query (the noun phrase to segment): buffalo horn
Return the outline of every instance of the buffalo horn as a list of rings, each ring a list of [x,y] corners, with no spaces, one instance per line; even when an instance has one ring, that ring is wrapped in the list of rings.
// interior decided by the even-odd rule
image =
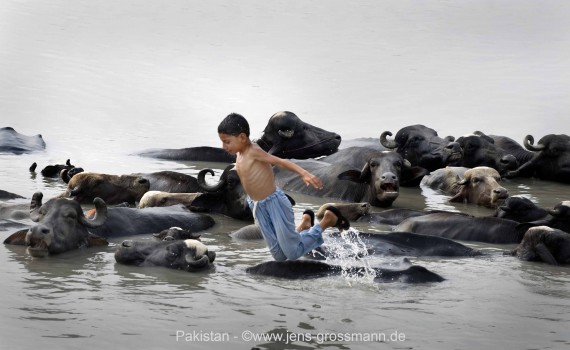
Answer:
[[[545,148],[545,145],[540,144],[534,145],[534,139],[532,135],[527,135],[525,138],[523,143],[524,145],[528,150],[536,152],[541,151]]]
[[[30,217],[32,221],[37,222],[40,220],[39,211],[42,205],[42,200],[43,196],[42,192],[37,192],[33,194],[33,195],[30,206]]]
[[[60,175],[61,178],[66,184],[69,183],[69,182],[71,178],[68,173],[69,171],[69,169],[65,168],[61,170]]]
[[[224,177],[222,176],[220,177],[220,181],[215,185],[210,185],[206,184],[205,179],[205,174],[208,173],[213,176],[215,172],[211,169],[203,169],[198,173],[197,180],[200,187],[209,192],[215,192],[220,190],[225,184]]]
[[[395,141],[393,140],[389,140],[388,141],[387,136],[392,136],[392,133],[389,131],[384,131],[380,136],[380,141],[381,145],[385,147],[390,149],[394,149],[397,148],[397,145]]]
[[[185,257],[185,259],[188,264],[188,268],[191,269],[197,269],[207,267],[210,262],[208,255],[204,255],[197,260],[195,260],[193,255],[191,253],[187,253]]]
[[[100,198],[96,197],[93,202],[95,206],[96,212],[94,219],[87,219],[84,215],[80,216],[80,222],[85,226],[89,228],[95,228],[99,227],[104,224],[107,219],[107,213],[108,215],[107,207],[106,203]]]

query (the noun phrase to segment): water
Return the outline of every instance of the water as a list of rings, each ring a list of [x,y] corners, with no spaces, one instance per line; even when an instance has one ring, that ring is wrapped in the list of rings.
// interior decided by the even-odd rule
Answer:
[[[568,106],[570,47],[570,4],[564,1],[361,1],[154,1],[4,1],[0,5],[0,123],[27,135],[42,133],[48,146],[47,151],[23,156],[0,154],[0,188],[27,197],[10,203],[28,203],[33,193],[41,190],[47,199],[64,191],[62,182],[29,175],[28,168],[35,161],[39,166],[70,161],[91,171],[119,174],[172,170],[194,175],[205,166],[221,170],[220,164],[161,161],[132,155],[150,148],[177,148],[201,145],[219,146],[216,125],[229,112],[240,112],[250,120],[253,138],[259,137],[271,114],[281,110],[292,110],[305,121],[340,134],[345,139],[376,136],[418,122],[434,128],[441,136],[466,134],[477,130],[510,137],[520,142],[529,133],[537,139],[548,133],[570,133]],[[475,349],[500,346],[505,349],[555,349],[568,348],[569,268],[526,262],[501,254],[513,247],[469,243],[489,254],[472,258],[410,258],[446,278],[443,283],[424,285],[380,284],[348,276],[305,281],[287,281],[246,275],[245,268],[271,258],[262,242],[233,241],[226,234],[244,223],[216,216],[217,225],[203,235],[205,243],[217,253],[214,272],[193,274],[165,269],[115,265],[113,253],[121,238],[105,248],[88,249],[42,259],[31,259],[20,246],[0,246],[1,285],[0,340],[1,348],[91,349],[104,347],[175,348],[366,349],[370,348]],[[545,208],[570,198],[570,186],[534,180],[510,180],[503,184],[513,194],[524,194]],[[444,196],[405,187],[393,207],[447,209],[488,216],[490,209],[447,203]],[[315,209],[327,199],[295,195],[297,219],[306,207]],[[400,266],[401,259],[367,256],[361,262],[372,267]],[[385,226],[352,225],[358,230],[377,233],[389,229]],[[293,344],[248,336],[298,337]],[[364,340],[380,333],[387,337],[383,344]],[[2,239],[11,234],[9,230],[0,233]]]

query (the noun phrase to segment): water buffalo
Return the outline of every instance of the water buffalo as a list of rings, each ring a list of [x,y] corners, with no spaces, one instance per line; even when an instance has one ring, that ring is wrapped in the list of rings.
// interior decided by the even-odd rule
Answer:
[[[193,232],[201,231],[212,227],[215,223],[213,218],[205,214],[192,212],[182,205],[175,205],[167,207],[154,207],[141,209],[125,207],[109,207],[106,222],[99,227],[90,231],[102,237],[116,237],[157,233],[172,227],[176,227]]]
[[[48,254],[57,254],[83,247],[105,245],[109,244],[106,240],[93,234],[91,230],[101,227],[107,220],[107,208],[105,202],[99,198],[95,198],[94,202],[97,213],[92,219],[86,218],[79,203],[66,198],[53,198],[42,204],[43,193],[37,191],[32,198],[30,206],[30,218],[37,223],[28,230],[24,237],[17,233],[7,238],[5,244],[22,244],[23,237],[29,254],[35,257],[42,257]]]
[[[494,140],[490,137],[481,132],[477,131],[471,135],[461,136],[456,140],[464,152],[461,160],[453,163],[453,165],[471,168],[482,166],[490,167],[495,169],[501,174],[517,169],[519,165],[514,155],[505,153],[505,151],[494,143]]]
[[[311,260],[301,259],[302,260],[284,261],[269,261],[250,267],[246,268],[246,272],[255,275],[274,277],[288,279],[308,279],[340,275],[344,273],[354,277],[364,276],[368,273],[373,273],[375,282],[391,282],[414,283],[440,282],[445,279],[437,274],[432,272],[421,266],[414,265],[402,270],[394,270],[379,268],[348,267],[344,269],[340,266],[328,264],[324,262]]]
[[[154,237],[159,240],[176,240],[195,239],[199,239],[202,234],[188,230],[183,229],[179,227],[172,227],[161,231],[161,232],[153,234],[153,238]]]
[[[547,209],[548,215],[540,219],[528,222],[528,226],[546,226],[564,231],[570,233],[570,201],[564,201],[552,207],[554,209]]]
[[[249,206],[246,201],[247,195],[242,185],[238,174],[233,165],[229,165],[224,170],[219,179],[218,183],[214,185],[207,184],[205,178],[206,174],[214,175],[213,169],[204,169],[199,172],[198,179],[201,195],[194,199],[191,206],[191,210],[198,211],[214,212],[226,215],[230,217],[242,220],[253,220],[253,215]]]
[[[33,136],[29,136],[23,135],[17,132],[11,127],[0,128],[0,153],[8,153],[21,154],[44,150],[46,146],[45,142],[40,134]]]
[[[392,136],[391,131],[386,131],[381,134],[380,139],[383,146],[389,149],[394,149],[414,166],[419,166],[431,171],[441,168],[460,160],[462,152],[458,143],[454,142],[454,138],[449,136],[444,139],[440,138],[436,131],[423,125],[411,125],[403,128],[399,130],[393,140],[388,140],[386,136]]]
[[[67,169],[65,168],[61,170],[59,175],[62,180],[67,184],[68,184],[72,177],[77,174],[84,172],[84,169],[80,167],[72,167],[74,168]]]
[[[500,177],[499,173],[494,169],[487,167],[478,167],[470,169],[461,167],[448,167],[439,169],[424,177],[421,182],[421,186],[432,188],[452,197],[450,199],[451,202],[464,202],[494,208],[501,204],[508,196],[508,191],[499,185]]]
[[[43,168],[40,172],[42,176],[47,177],[59,177],[62,170],[67,169],[65,170],[69,170],[76,167],[70,163],[70,159],[67,159],[66,163],[64,164],[58,164],[48,165]],[[37,167],[37,163],[35,162],[30,166],[29,170],[30,172],[34,172]]]
[[[505,176],[510,178],[518,176],[521,174],[530,174],[530,176],[545,180],[560,182],[565,183],[570,183],[570,136],[562,134],[550,134],[541,138],[535,146],[534,139],[531,135],[527,135],[524,140],[524,146],[529,150],[535,153],[532,158],[515,170],[508,172]]]
[[[161,207],[170,206],[178,204],[181,204],[189,208],[191,207],[192,203],[202,193],[174,193],[158,191],[152,191],[152,190],[145,193],[140,200],[138,204],[138,208],[157,207]]]
[[[197,240],[191,239],[186,240],[146,241],[135,241],[129,240],[123,241],[114,254],[116,262],[127,265],[134,265],[143,267],[158,266],[191,272],[203,270],[211,267],[216,255],[214,251],[209,251],[207,246]]]
[[[404,220],[398,225],[394,227],[393,231],[399,231],[417,233],[427,235],[443,237],[456,240],[469,241],[475,241],[501,244],[520,243],[527,228],[515,221],[491,217],[474,217],[469,215],[446,212],[438,212],[436,213],[413,217]]]
[[[389,209],[379,212],[374,212],[363,216],[355,221],[364,223],[373,224],[397,225],[404,220],[410,217],[414,217],[428,214],[433,213],[433,211],[423,210],[419,210],[403,208],[397,208],[393,209]]]
[[[325,188],[319,190],[307,185],[295,174],[276,167],[274,171],[278,185],[285,190],[321,197],[353,202],[367,202],[373,206],[384,207],[390,206],[398,198],[400,185],[415,185],[428,171],[424,169],[412,166],[398,154],[394,152],[377,152],[358,147],[351,147],[337,152],[342,153],[343,159],[337,158],[336,162],[330,164],[326,157],[322,160],[293,160],[305,169],[321,178]],[[354,166],[354,159],[363,159],[362,153],[367,160],[359,165],[360,170],[356,170]]]
[[[178,149],[161,149],[149,150],[139,153],[138,155],[145,157],[155,158],[168,160],[191,161],[204,161],[226,163],[234,163],[236,159],[235,155],[231,155],[222,148],[205,146],[196,146],[198,147],[193,147]]]
[[[81,203],[89,203],[96,197],[102,198],[109,205],[124,203],[125,202],[133,204],[141,199],[145,192],[149,191],[150,185],[148,180],[140,176],[128,175],[115,175],[86,172],[82,172],[72,177],[69,182],[64,196],[72,198]]]
[[[504,154],[509,154],[514,156],[517,162],[518,166],[524,164],[533,158],[535,153],[531,151],[526,150],[522,145],[510,138],[505,136],[495,135],[489,135],[487,136],[493,139],[495,145],[501,149]],[[533,174],[530,172],[520,171],[517,176],[525,177],[529,177]]]
[[[264,130],[261,138],[256,141],[259,146],[270,154],[283,158],[308,159],[332,154],[337,151],[341,141],[341,136],[333,132],[327,131],[302,121],[298,116],[291,112],[285,111],[273,114],[269,120]]]
[[[24,198],[24,197],[17,194],[2,190],[0,190],[0,200],[8,200],[13,199]]]
[[[570,264],[570,234],[566,232],[545,226],[536,226],[528,229],[519,245],[512,251],[512,255],[516,256],[522,260],[531,261],[542,261],[552,265],[566,264]]]
[[[529,222],[545,218],[549,214],[547,210],[539,207],[528,198],[521,196],[509,196],[502,205],[498,207],[494,215],[495,216],[500,218],[512,220],[523,223],[524,222]]]
[[[323,218],[326,207],[333,206],[337,208],[345,218],[351,222],[357,220],[361,217],[367,215],[370,211],[371,207],[369,203],[365,202],[358,203],[326,203],[320,206],[316,213],[316,217],[320,220]]]
[[[263,239],[263,236],[259,227],[255,224],[251,224],[242,227],[237,230],[233,231],[229,233],[229,236],[236,239],[245,240],[259,240]]]

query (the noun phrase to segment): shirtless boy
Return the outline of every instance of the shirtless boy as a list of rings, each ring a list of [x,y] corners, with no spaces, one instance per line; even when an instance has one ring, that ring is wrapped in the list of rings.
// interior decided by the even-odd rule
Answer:
[[[236,169],[243,187],[248,195],[248,201],[256,222],[260,229],[271,253],[275,260],[279,261],[288,260],[295,260],[323,244],[322,232],[329,227],[337,227],[341,229],[348,229],[349,223],[340,213],[338,209],[332,206],[327,208],[321,221],[311,226],[311,222],[314,215],[311,211],[305,211],[302,221],[296,229],[293,210],[289,200],[282,190],[276,186],[272,166],[274,165],[294,172],[301,176],[307,186],[311,185],[318,189],[322,189],[323,185],[320,179],[291,161],[270,155],[250,140],[249,124],[244,117],[233,112],[223,120],[218,127],[218,133],[224,149],[231,154],[236,155]]]

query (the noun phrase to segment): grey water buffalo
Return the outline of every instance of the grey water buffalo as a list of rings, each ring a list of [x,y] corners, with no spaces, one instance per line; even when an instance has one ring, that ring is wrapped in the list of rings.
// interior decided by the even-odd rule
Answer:
[[[549,213],[546,209],[539,207],[528,198],[521,196],[509,196],[502,205],[499,206],[494,214],[494,216],[505,219],[513,220],[521,223],[525,222],[529,222],[546,218]]]
[[[543,137],[534,146],[534,138],[530,135],[526,136],[523,143],[526,148],[534,153],[533,157],[525,163],[521,164],[518,169],[508,172],[505,176],[511,178],[525,174],[539,179],[559,182],[564,183],[570,183],[570,136],[562,134],[550,134]]]
[[[215,252],[208,250],[208,247],[198,240],[190,239],[184,240],[148,241],[137,241],[129,240],[123,241],[116,251],[114,256],[117,263],[128,265],[134,265],[143,267],[158,266],[190,272],[199,271],[211,267],[216,256]]]
[[[146,173],[136,173],[132,175],[141,177],[148,180],[150,184],[149,191],[158,191],[176,193],[191,193],[200,192],[201,188],[196,178],[190,175],[173,171],[158,171],[160,172]]]
[[[249,224],[229,233],[229,236],[236,239],[243,240],[259,240],[263,239],[263,236],[259,227],[255,224]]]
[[[414,166],[419,166],[431,171],[444,167],[457,161],[461,158],[462,153],[460,145],[450,136],[443,138],[439,137],[436,131],[423,125],[412,125],[400,129],[396,134],[393,140],[386,138],[393,135],[390,131],[383,132],[380,137],[381,143],[384,147],[394,150],[405,158]]]
[[[341,150],[343,158],[333,163],[329,163],[326,156],[324,160],[293,160],[298,164],[321,179],[326,186],[320,190],[307,185],[295,174],[276,167],[274,171],[277,184],[285,190],[326,198],[352,202],[366,202],[378,207],[388,207],[398,198],[400,186],[416,184],[427,172],[424,168],[413,167],[398,154],[394,152],[377,152],[357,147],[350,148]],[[354,168],[354,159],[368,159],[359,164],[360,171]]]
[[[69,182],[64,196],[72,198],[81,203],[87,203],[92,202],[95,197],[102,198],[108,205],[120,204],[125,202],[133,204],[141,199],[145,192],[149,191],[150,185],[148,180],[140,176],[128,175],[115,175],[87,172],[82,172],[72,177]]]
[[[565,265],[570,264],[570,234],[566,232],[546,226],[536,226],[528,229],[519,245],[510,253],[522,260],[531,261],[542,261],[552,265]]]
[[[24,198],[23,196],[10,192],[4,190],[0,190],[0,200],[9,200],[13,199]]]
[[[478,167],[470,169],[461,167],[446,167],[435,171],[423,178],[420,185],[440,191],[445,194],[451,196],[450,202],[460,202],[471,203],[492,208],[494,208],[501,204],[509,195],[507,190],[503,187],[499,185],[500,177],[499,173],[494,169],[487,167]]]
[[[11,127],[0,128],[0,153],[8,153],[21,154],[44,150],[46,148],[46,144],[42,137],[42,135],[38,134],[34,136],[27,136],[19,133]]]
[[[463,158],[452,165],[472,168],[482,166],[490,167],[495,169],[501,174],[517,169],[519,165],[517,160],[514,155],[506,153],[502,148],[495,144],[494,139],[479,131],[475,131],[473,134],[459,137],[456,141],[460,146],[463,151]]]
[[[380,268],[348,267],[343,269],[341,266],[329,264],[319,261],[300,259],[302,260],[284,261],[267,261],[251,267],[246,268],[246,272],[251,274],[256,275],[288,279],[310,279],[333,276],[337,276],[345,273],[352,276],[364,276],[368,273],[372,273],[374,277],[374,282],[384,283],[391,282],[414,283],[441,282],[445,279],[437,274],[421,266],[413,265],[405,269],[400,270],[396,270]]]
[[[178,204],[181,204],[189,208],[190,208],[193,202],[202,193],[174,193],[159,191],[152,191],[152,190],[145,193],[140,200],[138,204],[138,208],[157,207],[161,207],[170,206]]]
[[[491,217],[474,217],[469,215],[446,212],[438,212],[436,213],[413,217],[404,220],[398,225],[394,227],[394,231],[417,233],[427,235],[443,237],[455,240],[468,241],[475,241],[501,244],[520,243],[525,232],[528,227],[515,221]]]
[[[329,155],[337,151],[341,141],[341,136],[333,132],[327,131],[302,121],[298,116],[291,112],[286,111],[278,112],[271,116],[264,130],[261,138],[255,141],[259,146],[267,152],[278,157],[283,158],[306,159]]]
[[[213,169],[204,169],[199,172],[198,177],[198,181],[202,194],[194,199],[191,206],[191,210],[218,213],[234,218],[242,220],[253,220],[253,215],[246,199],[247,195],[244,190],[234,165],[230,165],[225,168],[216,184],[212,185],[207,184],[205,178],[206,174],[214,175]]]
[[[169,228],[176,227],[193,232],[198,232],[212,227],[215,223],[214,219],[210,216],[202,213],[196,213],[192,212],[182,205],[175,205],[167,207],[154,207],[141,209],[125,207],[109,207],[106,222],[102,225],[90,231],[102,237],[111,238],[117,237],[158,233]]]
[[[32,198],[30,206],[30,218],[38,224],[31,227],[23,236],[21,231],[5,239],[5,244],[25,244],[29,254],[35,257],[43,257],[49,254],[57,254],[83,247],[107,245],[108,241],[94,234],[90,231],[103,225],[107,219],[107,208],[105,202],[99,198],[94,199],[94,203],[97,213],[92,219],[87,218],[78,202],[65,198],[53,198],[42,204],[43,193],[37,191]]]
[[[315,215],[320,221],[323,217],[327,207],[332,206],[336,207],[347,220],[351,222],[358,220],[361,217],[367,215],[370,211],[371,207],[368,202],[352,203],[342,203],[337,202],[333,203],[326,203],[320,206]]]

